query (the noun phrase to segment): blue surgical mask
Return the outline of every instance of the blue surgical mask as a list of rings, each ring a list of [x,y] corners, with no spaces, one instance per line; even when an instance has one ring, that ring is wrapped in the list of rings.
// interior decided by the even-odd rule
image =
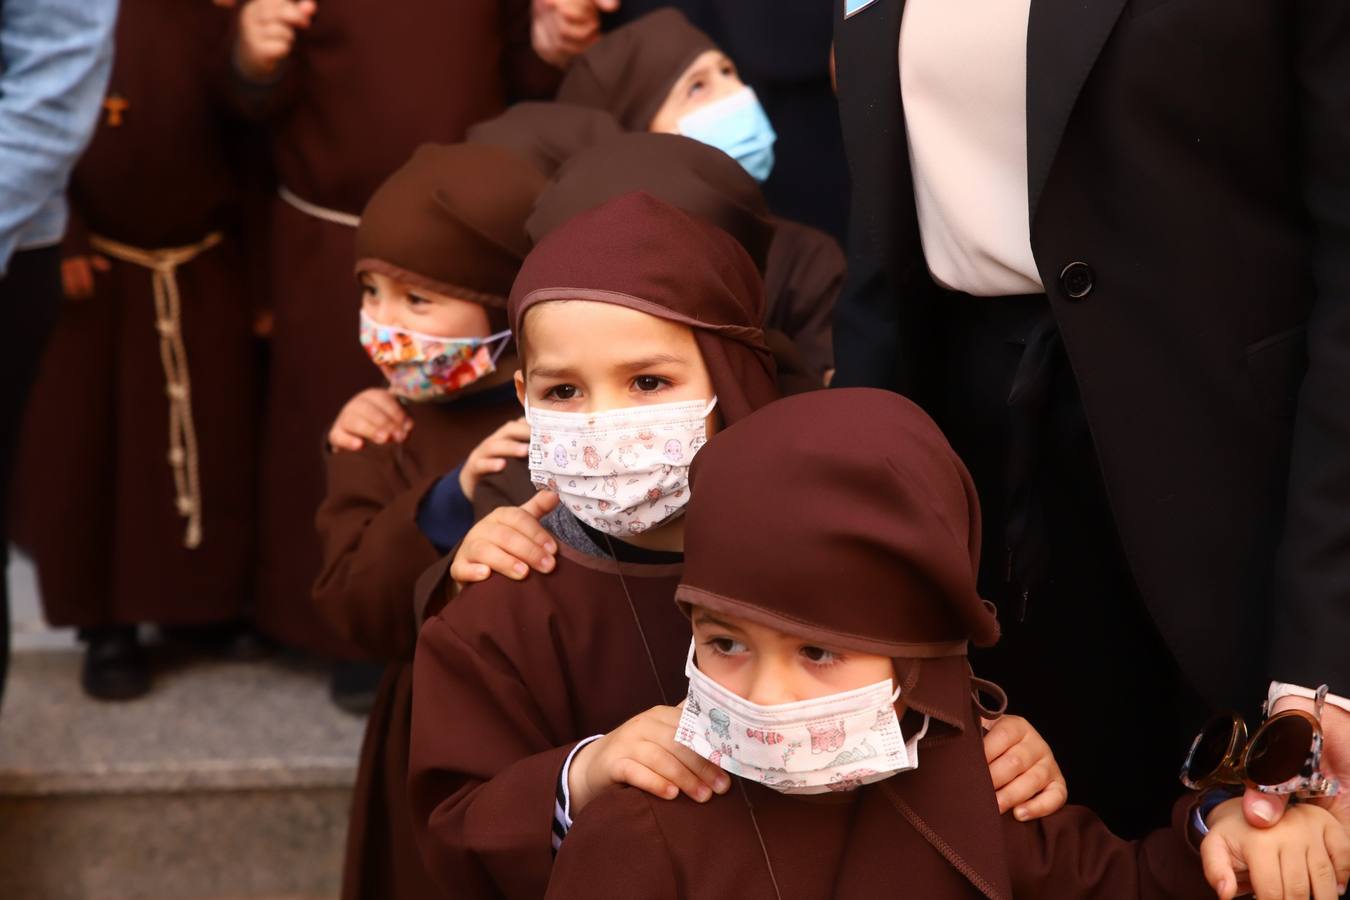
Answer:
[[[734,158],[759,182],[765,182],[773,169],[776,135],[762,106],[751,88],[746,87],[681,118],[678,125],[681,134],[722,150]]]

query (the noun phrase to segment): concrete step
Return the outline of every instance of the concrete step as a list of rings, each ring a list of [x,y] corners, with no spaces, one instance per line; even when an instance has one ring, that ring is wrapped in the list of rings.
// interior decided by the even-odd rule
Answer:
[[[78,686],[80,653],[27,628],[28,638],[15,655],[0,721],[0,898],[11,900],[227,900],[337,897],[342,848],[363,722],[336,709],[328,699],[326,671],[287,657],[247,664],[189,658],[171,646],[154,647],[157,672],[154,692],[142,700],[111,705],[87,699]]]

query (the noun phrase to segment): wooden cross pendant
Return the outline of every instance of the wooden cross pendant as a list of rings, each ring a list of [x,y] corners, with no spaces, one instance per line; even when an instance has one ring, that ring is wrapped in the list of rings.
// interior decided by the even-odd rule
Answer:
[[[123,115],[130,105],[128,101],[119,95],[114,94],[105,99],[103,106],[107,113],[107,124],[111,127],[120,127],[123,123]]]

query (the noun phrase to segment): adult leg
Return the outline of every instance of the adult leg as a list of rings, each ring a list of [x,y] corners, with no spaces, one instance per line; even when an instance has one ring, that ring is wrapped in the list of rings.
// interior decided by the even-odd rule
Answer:
[[[7,570],[8,560],[10,486],[21,421],[26,399],[37,370],[46,341],[55,325],[60,309],[60,257],[58,247],[17,252],[10,261],[8,273],[0,282],[0,308],[7,318],[11,352],[0,354],[0,702],[3,698],[10,648],[10,611]]]

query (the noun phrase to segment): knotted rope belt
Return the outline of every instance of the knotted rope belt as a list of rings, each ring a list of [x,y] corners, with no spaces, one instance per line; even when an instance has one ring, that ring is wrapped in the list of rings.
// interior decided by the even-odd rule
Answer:
[[[196,549],[202,542],[202,500],[200,483],[198,446],[191,400],[191,383],[187,355],[182,333],[182,310],[176,273],[178,268],[220,243],[224,236],[219,232],[213,232],[194,245],[150,250],[135,247],[93,234],[89,241],[95,250],[110,257],[151,270],[156,317],[155,325],[160,339],[160,354],[169,406],[169,444],[168,459],[174,478],[177,513],[188,521],[183,542],[188,549]]]

